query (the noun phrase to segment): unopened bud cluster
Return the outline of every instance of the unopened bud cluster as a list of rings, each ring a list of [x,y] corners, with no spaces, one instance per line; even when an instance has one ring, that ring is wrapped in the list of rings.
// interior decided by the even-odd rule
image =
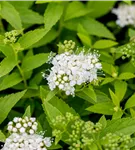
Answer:
[[[77,150],[84,149],[92,144],[94,140],[93,141],[92,135],[100,132],[102,128],[102,125],[99,123],[97,123],[95,124],[90,121],[85,122],[79,118],[79,117],[72,114],[68,112],[67,112],[65,116],[61,116],[55,117],[57,118],[53,120],[53,127],[54,125],[53,136],[55,136],[57,138],[61,136],[66,129],[70,134],[67,140],[70,145],[69,149],[73,150]],[[63,123],[64,122],[66,123]],[[63,125],[65,126],[62,126]]]
[[[76,44],[74,44],[76,43],[71,40],[67,41],[66,39],[63,44],[60,44],[58,45],[60,49],[61,49],[66,52],[72,52],[74,49]]]
[[[6,44],[11,43],[15,43],[17,39],[17,37],[20,33],[16,30],[11,30],[13,31],[7,32],[5,34],[4,43]]]
[[[45,150],[52,145],[52,139],[49,137],[43,137],[43,135],[36,134],[37,129],[37,125],[36,118],[31,117],[31,118],[26,117],[24,118],[15,117],[13,120],[8,123],[8,131],[12,134],[6,139],[4,147],[3,146],[2,150],[35,150]]]
[[[68,95],[75,95],[75,90],[77,85],[81,85],[86,83],[90,83],[97,80],[97,73],[102,67],[100,62],[99,61],[99,56],[96,52],[90,53],[92,52],[85,53],[83,49],[82,50],[79,54],[75,54],[72,50],[72,53],[70,52],[69,51],[61,54],[56,55],[52,60],[52,62],[51,62],[53,66],[51,67],[50,74],[48,75],[43,74],[43,76],[48,82],[48,83],[50,90],[55,90],[53,89],[57,88],[60,90],[65,92],[67,96]],[[68,47],[65,44],[65,47],[69,48],[69,50],[72,46],[72,49],[74,45],[72,42],[71,45]],[[68,43],[67,40],[66,42]]]
[[[135,14],[134,16],[135,12],[135,5],[127,5],[123,4],[121,5],[117,8],[115,8],[112,10],[112,14],[113,12],[117,17],[117,21],[116,22],[120,27],[124,27],[128,25],[133,25],[134,27],[135,23]]]
[[[130,136],[129,135],[119,134],[109,133],[104,137],[103,138],[103,139],[105,142],[104,146],[105,150],[130,150],[129,145],[130,142],[132,142],[132,140]]]
[[[123,46],[121,46],[120,50],[122,53],[123,54],[122,59],[131,58],[132,63],[135,63],[135,41],[134,41],[130,42],[130,43]]]

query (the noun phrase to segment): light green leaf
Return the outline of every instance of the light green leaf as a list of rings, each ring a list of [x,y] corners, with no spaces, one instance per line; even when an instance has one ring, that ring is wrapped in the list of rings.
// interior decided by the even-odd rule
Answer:
[[[112,102],[101,102],[103,103],[98,103],[91,106],[86,109],[87,110],[91,112],[102,114],[107,115],[112,115],[114,112],[114,106]]]
[[[33,56],[27,57],[22,63],[22,68],[24,72],[26,72],[34,69],[42,65],[47,62],[49,54],[47,53],[39,53],[41,54],[37,54]]]
[[[17,9],[20,15],[22,22],[22,23],[27,24],[43,24],[44,22],[44,17],[42,16],[38,13],[30,9],[28,9],[24,7],[20,7]]]
[[[129,72],[123,72],[125,73],[121,73],[118,78],[118,79],[122,79],[127,80],[133,78],[135,78],[135,75],[133,73]]]
[[[1,81],[3,82],[0,82],[0,91],[4,90],[13,86],[21,82],[22,80],[21,76],[19,75],[21,74],[14,72],[16,73],[13,73],[4,77],[5,78]]]
[[[131,29],[130,27],[128,30],[128,35],[130,38],[135,37],[135,30]]]
[[[103,128],[105,128],[107,124],[107,121],[104,115],[99,119],[99,121],[98,122],[102,124]]]
[[[15,7],[18,11],[18,9],[23,7],[24,8],[29,8],[33,5],[34,1],[8,1]]]
[[[0,97],[0,115],[1,113],[0,118],[0,124],[5,120],[9,112],[11,111],[12,107],[14,107],[15,104],[22,98],[26,91],[27,90],[13,94],[8,95],[4,97]]]
[[[65,22],[64,25],[67,28],[71,30],[75,30],[76,31],[78,27],[79,24],[81,24],[87,32],[88,34],[93,35],[100,37],[102,37],[109,38],[114,40],[115,38],[113,34],[101,23],[92,18],[86,17],[82,17],[73,19],[70,20]]]
[[[57,22],[61,17],[63,12],[64,7],[65,6],[60,3],[54,3],[56,2],[52,3],[49,3],[45,11],[44,16],[44,20],[45,28],[46,30],[50,30]]]
[[[56,3],[60,3],[64,1],[62,0],[37,0],[36,3],[37,4],[48,3],[52,2]]]
[[[7,45],[0,44],[0,51],[7,57],[11,57],[9,56],[13,57],[14,56],[14,52],[11,46]]]
[[[91,12],[91,10],[86,8],[84,4],[82,2],[76,1],[72,1],[74,2],[69,3],[67,8],[66,11],[64,19],[65,21],[70,19],[75,18],[86,15],[87,14],[90,12]]]
[[[113,73],[116,73],[116,71],[115,67],[111,64],[104,62],[102,62],[102,70],[106,73],[112,76]]]
[[[57,31],[56,30],[52,28],[44,37],[32,46],[33,47],[35,47],[36,48],[47,44],[54,40],[57,36]]]
[[[112,47],[117,45],[118,43],[114,41],[108,40],[98,40],[100,41],[96,41],[93,46],[93,48],[99,49],[103,49]]]
[[[119,107],[120,103],[120,101],[116,95],[115,95],[111,89],[109,89],[109,92],[114,105]]]
[[[31,106],[29,105],[26,109],[24,114],[23,117],[27,117],[25,116],[30,117],[31,117]]]
[[[77,33],[78,37],[79,37],[83,44],[90,47],[91,45],[91,41],[89,37],[89,36],[86,35],[81,33]]]
[[[121,119],[115,119],[108,122],[106,128],[102,130],[101,135],[100,133],[100,137],[102,137],[106,135],[108,133],[119,133],[117,134],[122,133],[126,135],[129,135],[134,133],[135,129],[135,120],[131,118],[123,118]]]
[[[21,37],[18,41],[23,49],[27,49],[31,46],[36,43],[47,34],[48,30],[42,29],[36,29],[32,31],[30,31],[28,32]]]
[[[7,74],[11,71],[12,71],[12,70],[16,65],[16,59],[15,61],[14,57],[5,57],[7,58],[3,58],[5,59],[1,61],[3,62],[0,63],[0,77],[1,77]]]
[[[12,26],[16,29],[22,29],[21,19],[20,18],[19,14],[16,9],[15,9],[13,5],[6,1],[2,1],[0,4],[1,4],[0,14],[2,17],[3,18],[8,22],[12,25],[10,26]]]
[[[0,141],[4,141],[3,142],[6,140],[6,136],[3,134],[1,130],[0,131]]]
[[[91,11],[89,16],[96,18],[100,17],[104,15],[110,11],[113,7],[116,1],[115,0],[113,1],[88,1],[88,4],[87,2],[88,7]],[[102,10],[101,8],[102,6]]]
[[[115,79],[110,77],[106,77],[103,81],[101,85],[104,85],[111,82],[115,80]]]
[[[44,102],[42,105],[45,112],[47,116],[47,118],[50,124],[51,122],[52,124],[52,120],[56,118],[56,116],[60,116],[59,115],[63,116],[63,114],[55,107],[48,102]]]
[[[117,82],[116,80],[114,84],[115,92],[116,95],[120,101],[123,99],[125,94],[127,90],[127,83],[126,82],[117,80]]]
[[[130,108],[135,106],[135,94],[133,94],[127,101],[125,105],[125,109]]]
[[[95,103],[97,100],[96,95],[94,91],[92,86],[87,87],[89,88],[84,88],[82,91],[76,92],[76,96],[77,96],[91,103]]]

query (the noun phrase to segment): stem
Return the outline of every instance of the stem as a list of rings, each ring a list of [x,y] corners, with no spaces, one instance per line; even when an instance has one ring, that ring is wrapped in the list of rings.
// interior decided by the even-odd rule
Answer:
[[[20,73],[20,74],[22,77],[24,84],[25,88],[29,87],[27,86],[27,82],[25,78],[24,73],[20,66],[19,65],[18,61],[18,57],[17,53],[14,48],[13,48],[15,56],[15,58],[17,62],[17,64],[16,65]],[[12,45],[12,47],[13,47],[13,46]]]

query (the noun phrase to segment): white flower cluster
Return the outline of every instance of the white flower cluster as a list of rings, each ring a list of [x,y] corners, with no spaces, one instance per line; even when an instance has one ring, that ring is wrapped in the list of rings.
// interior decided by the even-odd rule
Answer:
[[[65,91],[66,95],[74,95],[75,93],[75,87],[76,85],[80,85],[87,82],[89,83],[95,80],[97,80],[97,70],[102,68],[101,63],[99,63],[99,58],[98,60],[99,55],[96,53],[89,53],[85,54],[84,52],[77,54],[66,52],[55,56],[52,60],[52,63],[53,67],[52,67],[49,75],[47,77],[44,73],[43,76],[44,77],[47,79],[50,90],[54,90],[57,86],[60,90]]]
[[[15,117],[12,122],[11,120],[8,124],[8,129],[7,127],[8,131],[10,131],[12,133],[23,133],[34,134],[37,130],[37,125],[38,125],[36,121],[36,118],[32,117],[31,118],[25,117],[24,119],[17,117]]]
[[[2,150],[47,150],[47,147],[50,147],[52,142],[50,137],[43,138],[42,136],[37,134],[29,135],[27,133],[21,134],[14,133],[10,135],[6,140],[4,147],[3,146]]]
[[[52,145],[52,141],[50,137],[45,137],[45,139],[42,135],[36,134],[37,129],[37,125],[36,118],[32,117],[30,118],[26,117],[23,119],[24,118],[15,117],[13,120],[8,123],[8,131],[10,131],[11,135],[6,139],[4,147],[3,146],[2,150],[45,150]]]
[[[129,25],[135,25],[135,5],[128,5],[122,4],[124,5],[121,5],[117,8],[112,9],[112,13],[116,15],[117,15],[117,19],[116,23],[121,27],[123,27]]]

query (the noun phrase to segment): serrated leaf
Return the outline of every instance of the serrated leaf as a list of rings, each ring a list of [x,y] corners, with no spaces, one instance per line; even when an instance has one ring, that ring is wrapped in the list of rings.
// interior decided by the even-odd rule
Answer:
[[[120,101],[122,100],[127,90],[127,83],[123,81],[117,81],[119,80],[115,81],[114,85],[115,91],[116,96],[118,97]]]
[[[12,25],[11,26],[15,28],[16,29],[22,29],[21,19],[20,18],[19,14],[16,9],[15,9],[13,5],[6,1],[2,1],[1,4],[0,14],[2,17],[3,18],[8,22]]]
[[[33,45],[31,46],[36,48],[47,44],[54,40],[57,36],[57,34],[58,34],[56,30],[52,28],[45,36],[36,43]]]
[[[135,106],[135,94],[133,94],[127,101],[125,105],[125,109],[130,108]]]
[[[70,19],[75,18],[86,15],[87,14],[90,12],[91,12],[91,10],[86,8],[84,4],[78,1],[74,1],[70,3],[69,3],[67,7],[64,19],[65,21]]]
[[[51,2],[56,3],[60,3],[64,1],[62,0],[37,0],[36,3],[36,4],[49,3]]]
[[[0,97],[0,124],[5,120],[9,112],[11,111],[12,107],[14,107],[15,104],[22,98],[26,91],[27,90],[13,94],[8,95],[4,97]]]
[[[55,107],[48,102],[44,102],[42,105],[45,112],[47,116],[47,118],[50,124],[52,121],[52,120],[56,118],[56,116],[61,116],[59,115],[63,116],[63,114]]]
[[[1,77],[7,74],[11,71],[12,71],[12,70],[16,65],[16,59],[15,61],[14,57],[5,57],[7,58],[3,58],[5,59],[1,61],[3,62],[0,63],[0,77]]]
[[[112,102],[101,102],[103,103],[98,103],[91,106],[86,109],[88,111],[101,114],[108,115],[112,115],[114,112],[114,106]]]
[[[109,92],[114,105],[119,107],[120,103],[120,101],[116,95],[115,95],[111,89],[109,89]]]
[[[6,139],[6,135],[5,137],[4,133],[2,133],[1,129],[0,132],[0,141],[5,141]]]
[[[27,49],[32,46],[32,45],[36,43],[47,34],[48,30],[42,29],[36,29],[32,31],[30,31],[26,33],[20,38],[19,39],[18,41],[23,49]]]
[[[133,73],[129,72],[123,72],[125,73],[121,73],[118,78],[118,79],[122,79],[127,80],[133,78],[135,78],[135,75]]]
[[[121,119],[115,119],[108,122],[106,128],[101,132],[100,137],[102,137],[106,135],[108,133],[122,133],[128,135],[133,134],[135,130],[135,120],[131,118],[123,118]]]
[[[55,3],[49,3],[45,11],[44,16],[44,20],[45,28],[46,30],[50,30],[57,22],[61,17],[62,13],[63,13],[64,5],[57,3],[53,2]]]
[[[108,40],[101,40],[97,41],[94,43],[93,48],[102,49],[109,48],[117,45],[118,43],[114,41]]]
[[[73,115],[77,115],[77,114],[74,109],[67,104],[65,104],[67,103],[55,96],[51,99],[50,99],[49,103],[50,103],[55,107],[64,115],[67,113],[65,112],[69,112],[73,114]]]
[[[76,92],[76,96],[77,96],[91,103],[95,103],[97,100],[96,95],[94,91],[92,86],[87,87],[89,88],[84,88],[82,91]]]
[[[25,116],[30,117],[31,117],[31,106],[29,105],[26,109],[24,114],[23,117],[27,117]]]
[[[70,20],[65,22],[64,25],[67,28],[71,30],[75,30],[76,31],[78,27],[79,24],[81,24],[87,32],[88,34],[93,35],[100,37],[102,37],[109,38],[114,40],[115,38],[113,34],[101,23],[92,18],[86,17],[82,17],[73,19]]]
[[[22,68],[24,72],[26,72],[34,69],[42,65],[47,62],[49,54],[47,53],[39,53],[41,54],[37,54],[33,56],[27,57],[22,63]]]
[[[21,76],[19,75],[21,74],[14,72],[16,73],[13,73],[4,77],[5,78],[1,81],[3,82],[0,82],[0,91],[4,90],[13,86],[21,82],[22,80]]]
[[[116,1],[88,1],[87,5],[90,10],[91,8],[91,11],[89,15],[90,16],[94,18],[96,18],[100,17],[104,15],[112,9]],[[102,5],[102,10],[101,8]]]

